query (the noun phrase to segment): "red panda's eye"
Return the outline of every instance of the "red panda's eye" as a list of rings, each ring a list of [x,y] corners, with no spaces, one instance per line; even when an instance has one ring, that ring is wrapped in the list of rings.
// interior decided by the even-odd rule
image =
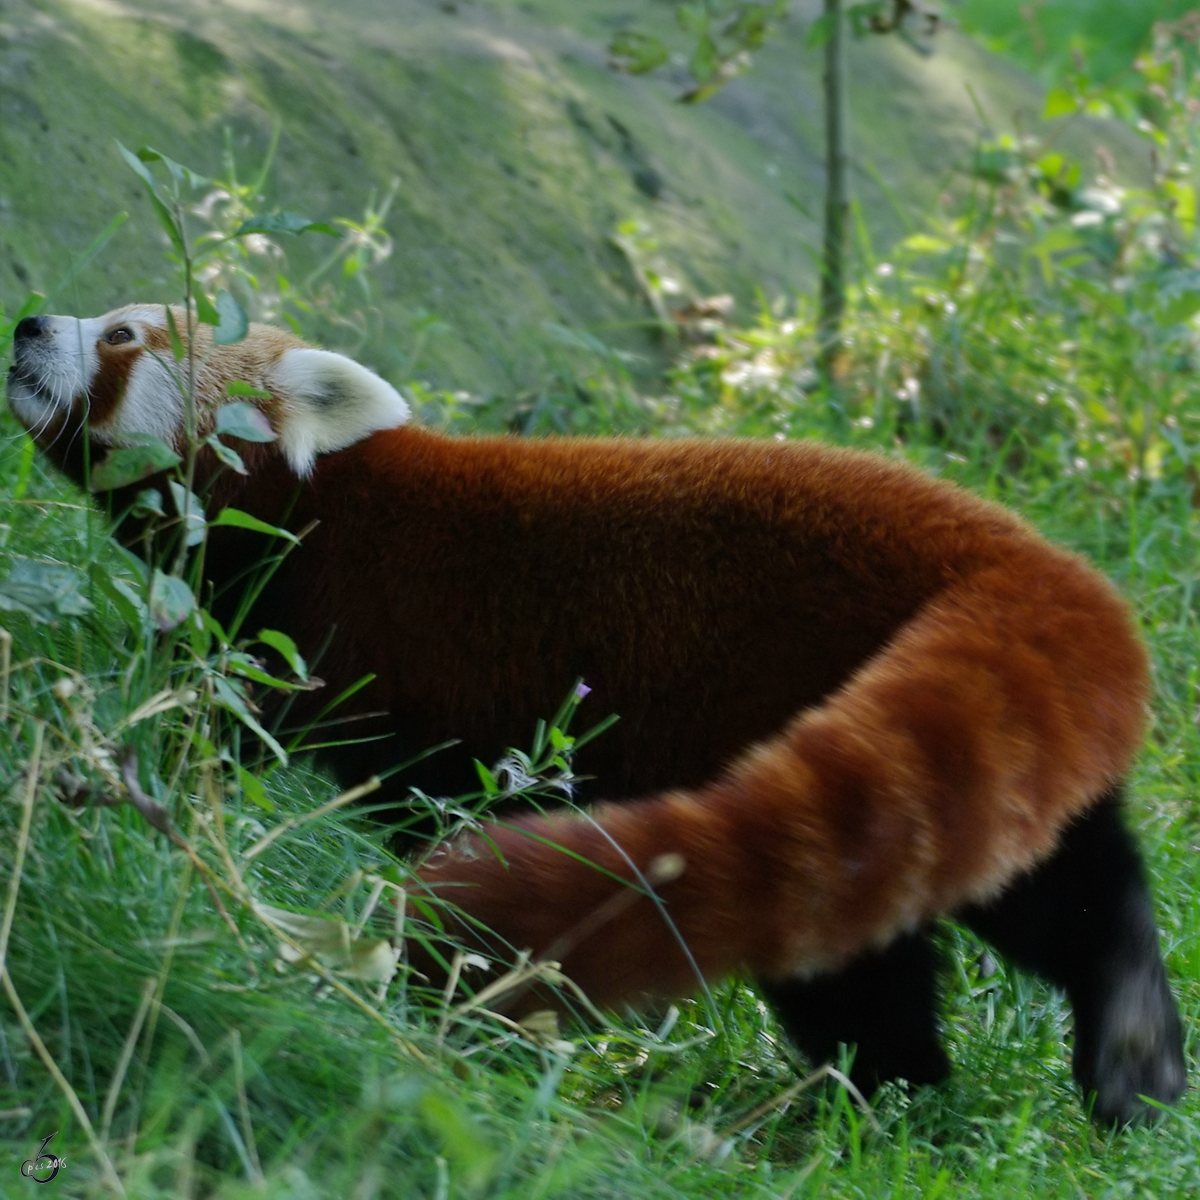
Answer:
[[[108,333],[104,339],[109,345],[118,345],[133,341],[133,334],[131,330],[125,327],[121,327]]]

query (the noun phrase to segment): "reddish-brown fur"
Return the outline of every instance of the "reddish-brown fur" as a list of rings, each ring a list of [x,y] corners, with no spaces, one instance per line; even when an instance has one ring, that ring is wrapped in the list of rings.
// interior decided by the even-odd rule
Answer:
[[[592,686],[591,712],[623,717],[584,761],[609,796],[675,789],[576,815],[530,817],[491,826],[482,838],[439,849],[418,872],[425,886],[489,926],[512,948],[561,958],[568,973],[601,1003],[674,995],[738,967],[768,979],[834,967],[934,915],[988,896],[1051,851],[1062,828],[1126,769],[1143,729],[1147,690],[1146,658],[1114,589],[1079,559],[1050,546],[1015,516],[890,460],[806,444],[465,439],[406,428],[382,433],[324,459],[303,486],[263,450],[249,481],[222,476],[215,500],[292,523],[322,522],[269,591],[263,610],[312,652],[336,621],[340,632],[320,669],[334,693],[369,671],[380,676],[357,700],[359,710],[386,708],[407,752],[455,735],[482,758],[527,740],[535,717],[550,713],[577,674]],[[212,546],[216,571],[229,575],[253,552],[246,535],[229,535]],[[652,899],[612,900],[636,874],[671,876]]]

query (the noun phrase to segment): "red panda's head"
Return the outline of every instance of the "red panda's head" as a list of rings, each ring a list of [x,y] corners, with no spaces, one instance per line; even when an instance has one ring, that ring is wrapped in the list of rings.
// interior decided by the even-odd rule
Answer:
[[[174,361],[166,306],[132,305],[90,320],[64,316],[28,316],[17,325],[6,393],[10,407],[41,448],[70,473],[78,476],[78,449],[85,439],[91,444],[93,461],[108,448],[136,442],[138,435],[151,435],[179,450],[186,431],[185,398],[189,375],[188,361]],[[193,322],[197,433],[211,432],[219,408],[231,400],[226,386],[238,380],[268,395],[253,399],[279,437],[275,444],[297,476],[308,476],[319,453],[341,449],[379,430],[404,425],[410,413],[407,404],[391,386],[368,369],[343,356],[309,347],[289,332],[254,323],[243,340],[229,346],[215,343],[211,327]],[[185,309],[171,308],[176,328],[185,339],[188,322]]]

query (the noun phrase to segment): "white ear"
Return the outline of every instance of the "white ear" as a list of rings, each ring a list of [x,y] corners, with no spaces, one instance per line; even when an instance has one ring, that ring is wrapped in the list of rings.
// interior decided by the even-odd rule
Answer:
[[[343,449],[376,431],[404,425],[410,417],[409,406],[389,384],[367,368],[339,354],[311,348],[291,348],[283,353],[271,374],[273,389],[285,407],[279,443],[292,469],[303,478],[311,473],[317,454]]]

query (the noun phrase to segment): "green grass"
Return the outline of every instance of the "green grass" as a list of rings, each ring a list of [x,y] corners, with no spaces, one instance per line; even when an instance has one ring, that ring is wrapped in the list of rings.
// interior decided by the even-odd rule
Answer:
[[[6,412],[0,420],[0,616],[13,645],[0,703],[0,863],[11,996],[0,1005],[0,1193],[20,1194],[19,1167],[49,1132],[68,1165],[48,1188],[62,1195],[364,1197],[1149,1196],[1200,1192],[1200,1101],[1193,1092],[1153,1126],[1112,1133],[1091,1127],[1069,1076],[1070,1015],[1053,991],[1004,965],[985,977],[976,940],[947,926],[944,1025],[957,1072],[938,1090],[886,1089],[865,1113],[834,1078],[796,1087],[805,1072],[748,986],[730,980],[707,1002],[604,1024],[518,1032],[469,1002],[450,1006],[399,974],[389,987],[336,952],[294,961],[326,931],[370,950],[395,930],[391,899],[403,878],[375,825],[351,807],[303,822],[335,789],[300,763],[279,770],[213,699],[214,678],[231,678],[229,646],[180,630],[160,638],[111,580],[138,594],[138,570],[107,540],[102,517],[40,462]],[[1200,529],[1194,280],[1200,249],[1167,184],[1189,172],[1196,122],[1180,92],[1161,125],[1174,174],[1106,209],[1046,149],[1002,142],[983,148],[971,193],[876,261],[864,242],[845,350],[829,387],[814,377],[815,333],[807,305],[765,306],[755,322],[718,326],[672,344],[673,368],[651,388],[594,335],[562,328],[536,382],[485,402],[411,385],[426,420],[458,428],[822,438],[900,455],[1021,510],[1051,538],[1091,556],[1129,597],[1151,647],[1155,678],[1154,724],[1134,776],[1130,809],[1153,879],[1168,965],[1190,1037],[1200,1013],[1200,886],[1196,661]],[[49,621],[16,610],[3,584],[30,562],[69,567],[76,591],[27,598]],[[130,744],[139,753],[139,787],[171,812],[172,842],[124,800],[119,758]],[[175,704],[133,724],[131,718],[164,692]],[[249,852],[289,820],[297,822],[260,853]]]
[[[652,1049],[657,1018],[632,1045],[616,1033],[566,1031],[576,1048],[568,1060],[470,1014],[438,1039],[439,1011],[394,984],[385,1001],[349,982],[378,1014],[372,1017],[307,971],[278,969],[278,942],[246,908],[223,896],[243,944],[239,944],[185,858],[130,808],[70,810],[56,799],[55,763],[78,754],[90,702],[99,723],[115,664],[89,628],[73,623],[32,629],[13,618],[17,664],[39,655],[13,685],[17,706],[47,720],[37,795],[8,963],[24,1006],[98,1131],[130,1031],[141,1031],[114,1108],[107,1150],[131,1195],[249,1195],[260,1169],[270,1195],[702,1196],[843,1195],[1161,1195],[1200,1187],[1195,1102],[1189,1097],[1157,1127],[1108,1136],[1089,1127],[1071,1083],[1063,1041],[1070,1020],[1057,996],[1013,971],[979,978],[979,947],[963,933],[947,933],[946,1029],[959,1070],[946,1087],[909,1096],[895,1089],[876,1102],[877,1132],[839,1088],[825,1083],[724,1139],[758,1105],[787,1094],[795,1077],[793,1059],[751,991],[734,983],[718,991],[714,1013],[687,1005],[665,1041],[680,1044],[711,1034],[692,1050]],[[1195,854],[1194,614],[1189,598],[1200,539],[1190,482],[1182,473],[1139,489],[1114,470],[1097,479],[996,476],[991,461],[924,444],[913,448],[926,464],[1016,504],[1052,536],[1091,554],[1119,581],[1141,614],[1154,651],[1158,686],[1155,733],[1137,772],[1132,809],[1155,880],[1172,977],[1189,1022],[1200,1016],[1200,877]],[[244,875],[255,896],[280,907],[352,917],[364,901],[364,883],[329,902],[354,873],[385,870],[387,858],[371,825],[343,812],[283,839]],[[69,1163],[59,1184],[68,1196],[99,1193],[101,1173],[62,1095],[5,1010],[3,1066],[22,1113],[5,1122],[6,1161],[19,1162],[54,1128]],[[5,504],[11,554],[111,563],[97,519],[35,463],[23,504]],[[287,814],[301,814],[333,793],[325,781],[299,770],[270,779],[271,814],[240,796],[224,798],[225,838],[235,858]],[[7,724],[1,750],[5,855],[16,846],[32,721]],[[10,496],[23,455],[7,417],[0,480]],[[81,671],[97,696],[54,697],[54,683]],[[220,875],[214,842],[195,826],[188,834]],[[156,1001],[138,1017],[148,979]]]

